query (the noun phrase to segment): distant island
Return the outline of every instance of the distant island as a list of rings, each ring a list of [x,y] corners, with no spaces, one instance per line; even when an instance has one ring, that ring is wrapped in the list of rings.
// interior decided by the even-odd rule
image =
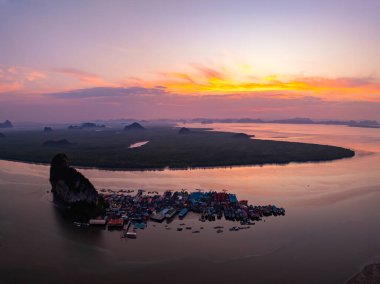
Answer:
[[[124,127],[124,130],[127,131],[141,131],[146,129],[140,124],[136,122],[133,123]]]
[[[82,125],[71,125],[67,128],[71,130],[84,129],[88,129],[101,128],[105,128],[105,125],[99,125],[94,123],[88,122],[84,123],[80,124]]]
[[[178,132],[178,133],[184,135],[182,134],[187,134],[191,133],[190,129],[186,128],[187,127],[182,127]]]
[[[247,134],[215,131],[192,128],[185,131],[188,135],[179,135],[180,128],[166,127],[151,127],[136,131],[121,131],[117,129],[108,128],[103,131],[73,131],[66,129],[57,129],[49,134],[50,140],[46,141],[46,135],[40,131],[22,130],[9,132],[6,139],[0,139],[0,158],[4,159],[40,163],[49,163],[52,156],[63,151],[72,158],[72,164],[77,166],[116,169],[137,169],[141,170],[150,169],[212,167],[217,167],[249,165],[282,164],[293,162],[318,162],[351,157],[355,155],[354,151],[340,147],[312,144],[254,139]],[[128,147],[136,143],[140,143],[140,147]],[[139,128],[136,123],[133,128]],[[142,141],[149,141],[149,143],[141,143]]]
[[[44,127],[43,131],[46,133],[49,133],[55,131],[50,127]]]
[[[312,124],[335,125],[343,125],[353,127],[376,128],[380,128],[380,124],[374,120],[364,120],[360,121],[350,120],[346,121],[334,120],[321,120],[317,121],[309,118],[296,118],[273,120],[267,120],[247,118],[239,118],[217,119],[213,119],[198,118],[192,119],[189,122],[206,124],[219,123],[266,123],[289,124]]]
[[[7,120],[2,123],[0,123],[0,128],[11,128],[13,127],[13,123],[12,125],[11,121]]]

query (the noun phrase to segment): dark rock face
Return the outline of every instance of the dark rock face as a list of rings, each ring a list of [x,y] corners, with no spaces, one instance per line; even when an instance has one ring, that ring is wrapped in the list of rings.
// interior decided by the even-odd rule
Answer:
[[[50,182],[52,186],[52,192],[56,201],[58,201],[66,205],[76,205],[80,204],[84,205],[95,206],[98,198],[98,194],[95,188],[90,181],[79,172],[75,169],[69,166],[69,162],[68,158],[65,154],[61,153],[55,156],[51,161],[50,176]]]
[[[181,134],[186,134],[191,132],[188,128],[184,127],[182,127],[179,131],[178,133]]]
[[[380,283],[380,263],[375,263],[377,264],[371,264],[364,267],[362,271],[357,274],[345,283],[347,284],[358,284],[369,283],[367,284],[374,283]]]
[[[0,123],[0,128],[12,128],[13,127],[12,123],[8,120],[7,119],[4,123]]]
[[[145,130],[145,128],[138,123],[136,122],[133,123],[125,127],[124,130],[129,131],[141,130]]]

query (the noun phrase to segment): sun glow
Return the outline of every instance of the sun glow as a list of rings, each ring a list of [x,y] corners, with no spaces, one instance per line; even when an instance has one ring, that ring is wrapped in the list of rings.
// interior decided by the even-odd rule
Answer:
[[[239,66],[234,69],[220,68],[213,68],[196,65],[188,72],[172,72],[162,73],[163,78],[154,82],[147,82],[143,85],[150,87],[154,85],[164,86],[169,91],[177,94],[190,95],[215,95],[238,94],[273,93],[281,94],[284,97],[292,97],[298,94],[323,98],[327,100],[331,99],[364,100],[379,101],[380,89],[380,83],[373,78],[369,77],[358,78],[354,77],[334,78],[318,77],[269,75],[265,76],[257,76],[252,73],[253,69],[247,66]]]

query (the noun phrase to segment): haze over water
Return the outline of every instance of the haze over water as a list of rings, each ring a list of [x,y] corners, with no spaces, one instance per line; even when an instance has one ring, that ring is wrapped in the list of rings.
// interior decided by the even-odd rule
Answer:
[[[150,283],[152,276],[170,283],[178,283],[178,279],[186,283],[213,281],[219,283],[229,283],[233,281],[254,281],[258,283],[342,283],[355,273],[365,264],[380,260],[378,236],[379,224],[380,178],[378,167],[380,160],[380,130],[376,129],[318,125],[254,124],[212,124],[203,126],[226,131],[243,132],[256,135],[256,139],[273,139],[326,144],[347,147],[356,151],[356,157],[331,162],[208,169],[173,170],[137,172],[109,171],[90,169],[79,170],[99,188],[156,190],[162,192],[168,189],[178,190],[184,188],[191,190],[198,188],[220,190],[225,189],[255,205],[273,204],[286,208],[285,217],[270,217],[247,230],[232,233],[226,229],[236,224],[231,222],[221,221],[201,223],[195,215],[186,216],[185,223],[195,228],[205,226],[200,234],[193,234],[189,231],[176,232],[176,228],[182,221],[176,220],[169,224],[172,230],[165,230],[164,224],[153,226],[149,222],[147,230],[138,230],[138,238],[134,240],[120,239],[120,233],[76,227],[61,218],[51,201],[48,166],[0,161],[0,273],[4,279],[15,282],[31,280],[48,283],[47,278],[59,282],[87,280],[95,283],[122,279]],[[213,228],[221,223],[226,228],[223,234],[217,234]],[[202,126],[195,124],[186,127]]]

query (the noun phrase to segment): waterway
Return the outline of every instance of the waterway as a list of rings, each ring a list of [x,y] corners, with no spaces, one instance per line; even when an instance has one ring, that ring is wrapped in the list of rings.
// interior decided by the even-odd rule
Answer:
[[[192,190],[197,188],[220,190],[236,193],[239,199],[246,199],[253,204],[273,204],[286,208],[286,216],[267,218],[265,222],[259,222],[250,229],[237,232],[226,231],[217,235],[214,226],[221,225],[228,228],[237,224],[224,221],[200,223],[197,216],[189,214],[183,223],[194,228],[204,227],[200,234],[193,234],[189,231],[176,232],[176,228],[184,221],[175,220],[168,225],[172,230],[165,230],[165,223],[139,230],[137,240],[121,239],[120,232],[77,227],[63,219],[52,203],[49,182],[49,167],[9,161],[0,161],[0,271],[1,283],[103,283],[113,281],[126,281],[130,283],[243,283],[343,283],[366,264],[380,261],[380,243],[378,239],[380,228],[380,129],[373,129],[318,125],[252,124],[187,124],[186,127],[211,127],[217,130],[240,132],[256,135],[254,139],[268,139],[325,144],[347,147],[356,151],[356,157],[330,162],[206,169],[149,171],[109,171],[90,169],[79,170],[99,188],[155,190],[159,191],[185,189]]]

